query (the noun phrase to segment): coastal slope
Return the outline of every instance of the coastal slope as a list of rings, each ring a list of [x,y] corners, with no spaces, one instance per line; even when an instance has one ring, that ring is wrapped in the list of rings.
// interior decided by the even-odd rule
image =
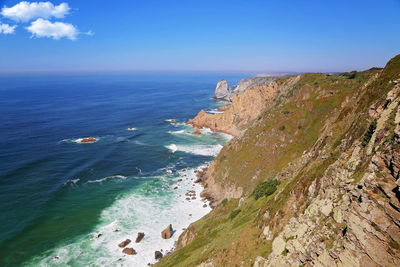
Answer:
[[[203,195],[212,199],[215,207],[210,213],[194,223],[180,236],[175,252],[163,258],[156,266],[327,266],[400,266],[400,193],[399,188],[400,166],[400,55],[390,60],[383,69],[373,68],[363,72],[355,72],[332,75],[314,73],[276,79],[273,83],[258,86],[233,97],[231,106],[222,114],[197,116],[191,123],[198,127],[205,127],[234,134],[236,137],[229,142],[201,176],[205,189]],[[261,104],[252,113],[256,91]],[[248,93],[248,99],[235,100],[241,98]]]

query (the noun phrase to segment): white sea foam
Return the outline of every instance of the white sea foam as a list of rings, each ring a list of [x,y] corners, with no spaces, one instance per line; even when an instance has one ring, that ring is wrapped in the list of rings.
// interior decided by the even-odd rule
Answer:
[[[169,123],[174,126],[182,126],[187,124],[185,123],[179,122],[175,119],[168,119],[164,120],[164,121]]]
[[[100,179],[94,180],[90,180],[86,183],[100,183],[110,179],[125,179],[128,177],[121,175],[115,175],[113,176],[108,176]]]
[[[43,258],[38,257],[34,259],[27,265],[36,266],[50,266],[54,265],[71,266],[131,266],[144,267],[155,262],[154,253],[157,249],[165,254],[173,249],[178,237],[189,224],[199,219],[210,211],[209,205],[202,207],[208,201],[200,199],[199,195],[202,189],[201,185],[194,183],[196,179],[195,169],[187,169],[179,172],[173,180],[164,177],[165,181],[159,181],[167,185],[163,190],[162,194],[146,194],[144,189],[133,191],[120,197],[108,208],[101,213],[99,226],[91,233],[82,237],[73,243],[56,248],[50,251],[47,257]],[[122,249],[118,247],[119,243],[128,238],[133,241],[126,247],[132,247],[137,251],[137,255],[126,255],[122,253]],[[171,239],[161,239],[161,231],[171,223],[176,231]],[[197,199],[187,201],[185,194],[188,190],[195,190]],[[134,243],[136,236],[138,232],[144,232],[146,237],[139,243]],[[178,178],[184,179],[178,183]],[[176,190],[171,189],[177,186]]]
[[[178,130],[176,131],[168,131],[168,133],[173,134],[189,134],[191,133],[184,130]]]
[[[206,113],[213,114],[222,114],[225,112],[217,109],[213,109],[211,110],[207,110]]]
[[[192,154],[206,156],[215,156],[219,153],[223,146],[219,144],[215,145],[180,145],[173,144],[166,146],[173,154],[174,152],[179,151]]]
[[[75,185],[81,180],[78,178],[74,179],[71,179],[64,183],[64,185],[73,184],[71,185]]]
[[[178,149],[176,145],[174,144],[172,144],[165,147],[167,148],[173,153],[177,151]]]

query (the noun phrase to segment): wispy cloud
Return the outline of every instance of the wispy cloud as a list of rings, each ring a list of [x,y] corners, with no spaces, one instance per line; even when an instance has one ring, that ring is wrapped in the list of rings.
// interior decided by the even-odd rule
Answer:
[[[62,38],[67,38],[71,40],[75,40],[80,33],[78,29],[73,25],[68,23],[58,22],[51,22],[47,20],[39,18],[31,23],[31,25],[25,28],[33,35],[31,36],[39,38],[44,37],[51,38],[55,40],[58,40]]]
[[[14,34],[17,27],[16,25],[2,24],[0,22],[0,34]]]
[[[23,1],[11,7],[3,7],[0,14],[9,19],[20,22],[27,22],[38,18],[42,18],[46,19],[54,17],[55,18],[64,18],[70,11],[70,6],[66,3],[62,3],[58,5],[54,5],[53,3],[49,2],[31,2]]]

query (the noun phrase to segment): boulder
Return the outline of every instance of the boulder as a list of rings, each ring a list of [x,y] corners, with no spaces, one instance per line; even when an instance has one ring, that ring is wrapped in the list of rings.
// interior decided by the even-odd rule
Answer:
[[[122,248],[125,247],[130,243],[131,243],[131,240],[130,239],[126,239],[126,240],[118,244],[118,246]]]
[[[173,233],[173,231],[172,224],[171,224],[161,232],[161,237],[164,239],[168,239],[172,237]]]
[[[137,237],[135,241],[137,243],[138,243],[144,238],[145,234],[143,232],[139,232],[137,235]]]
[[[162,258],[163,256],[163,254],[159,251],[155,251],[155,259],[158,260]]]
[[[125,248],[121,251],[124,253],[128,255],[134,255],[138,253],[132,248]]]
[[[215,93],[214,97],[217,99],[222,99],[231,97],[230,96],[230,88],[229,90],[228,84],[226,80],[220,80],[217,84],[216,86]]]

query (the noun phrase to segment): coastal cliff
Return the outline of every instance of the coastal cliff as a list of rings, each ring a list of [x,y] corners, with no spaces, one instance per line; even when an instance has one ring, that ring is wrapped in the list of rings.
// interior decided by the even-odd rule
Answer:
[[[219,108],[224,113],[210,114],[202,110],[198,113],[194,119],[188,121],[188,124],[195,126],[193,127],[201,128],[205,127],[215,131],[223,132],[234,136],[238,136],[245,130],[247,125],[259,116],[262,111],[274,102],[276,98],[284,96],[299,78],[299,76],[288,78],[288,79],[283,82],[272,82],[271,78],[267,79],[263,78],[264,83],[260,83],[260,79],[256,78],[252,78],[252,84],[246,79],[247,87],[244,87],[240,82],[238,86],[241,88],[241,93],[233,93],[230,98],[232,104]]]
[[[232,105],[226,108],[223,114],[205,114],[201,111],[190,123],[197,127],[208,127],[215,130],[230,133],[236,136],[222,150],[201,177],[205,187],[203,195],[213,200],[215,207],[210,213],[190,226],[179,239],[176,251],[162,259],[156,266],[252,266],[256,267],[275,266],[400,266],[400,258],[400,55],[389,61],[383,69],[373,68],[363,72],[355,72],[332,75],[314,73],[280,78],[271,83],[255,86],[233,96]]]

